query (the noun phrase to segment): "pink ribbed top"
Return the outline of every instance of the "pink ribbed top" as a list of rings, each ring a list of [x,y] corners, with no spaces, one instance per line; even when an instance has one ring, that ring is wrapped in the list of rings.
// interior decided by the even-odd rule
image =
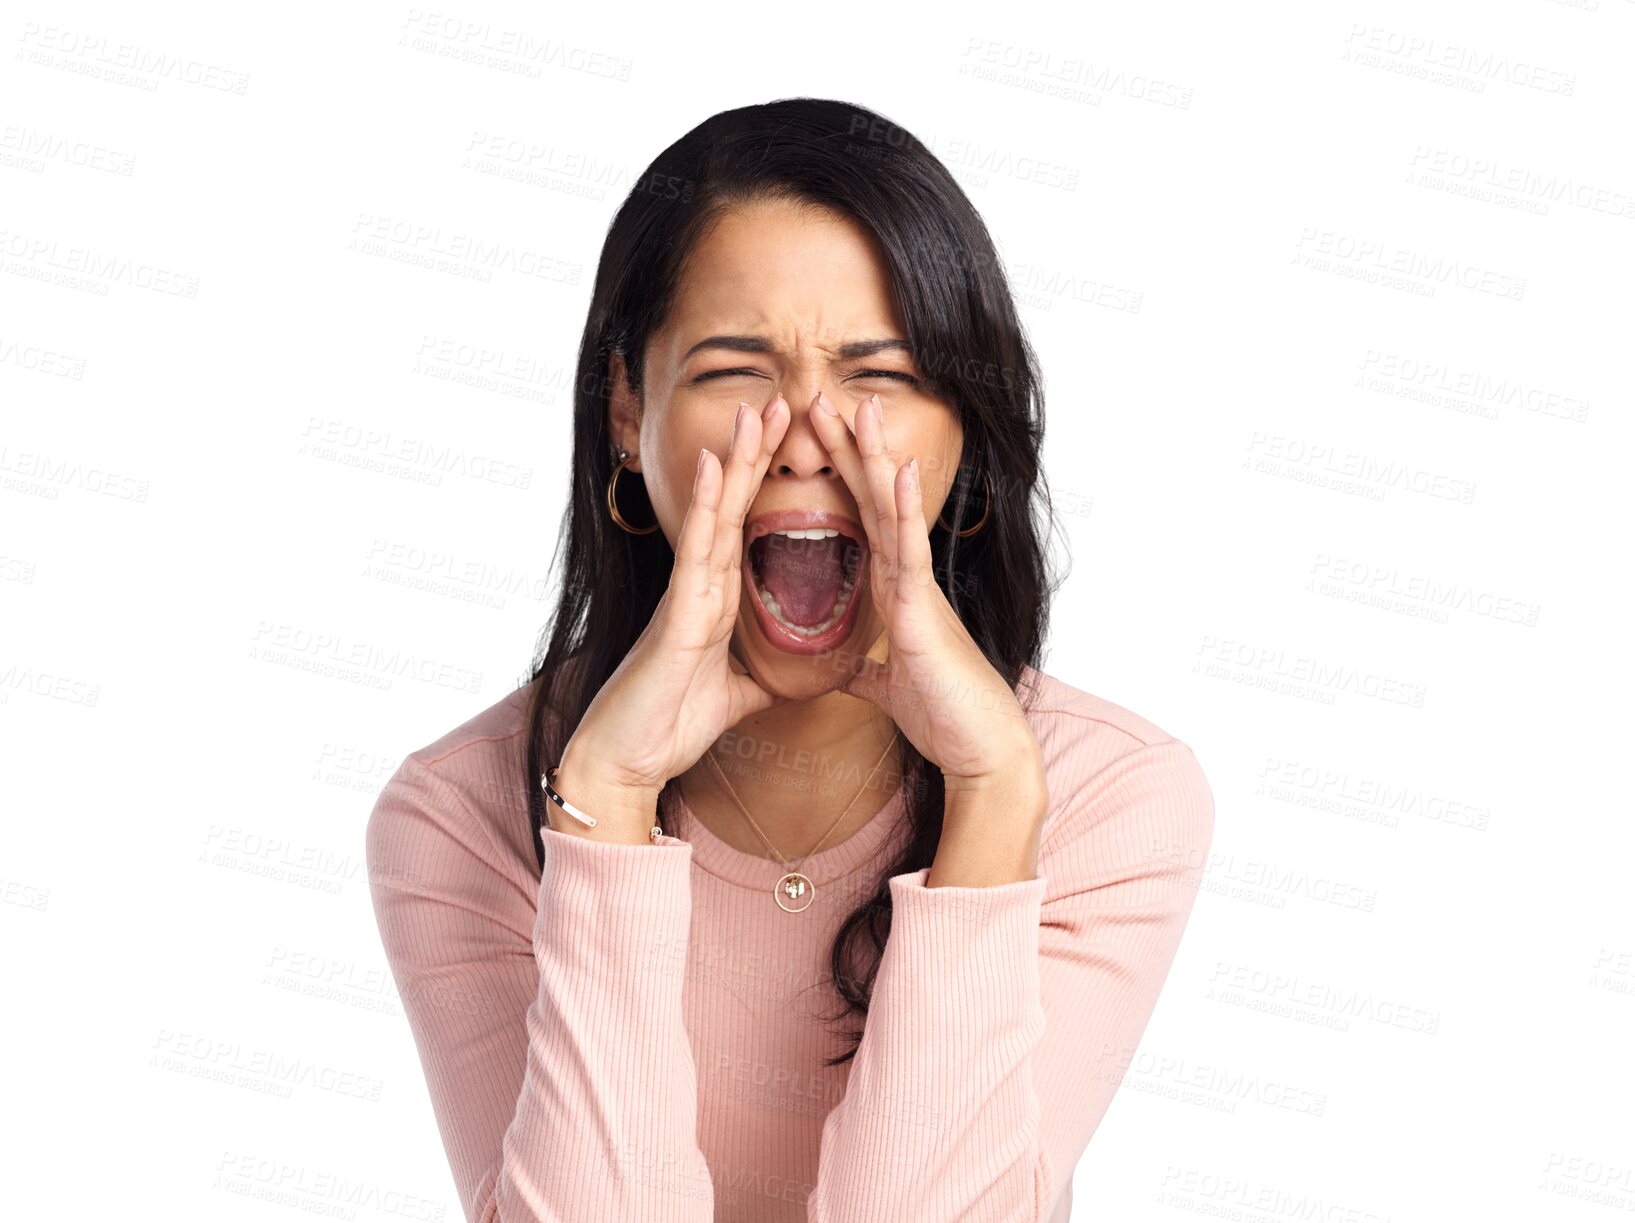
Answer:
[[[425,1073],[433,1108],[467,1220],[512,1223],[785,1223],[1066,1223],[1073,1169],[1109,1105],[1152,1013],[1192,907],[1214,829],[1212,793],[1190,748],[1130,711],[1029,668],[1021,699],[1044,753],[1050,797],[1036,879],[985,887],[925,887],[927,869],[890,876],[893,920],[859,1051],[851,1063],[825,1069],[821,1059],[844,1050],[828,954],[839,923],[873,890],[905,828],[901,791],[862,830],[808,858],[802,870],[818,883],[815,903],[799,915],[779,910],[770,890],[784,868],[729,846],[677,805],[660,845],[603,844],[544,828],[545,871],[538,871],[522,789],[526,687],[406,758],[376,801],[365,836],[376,919]]]

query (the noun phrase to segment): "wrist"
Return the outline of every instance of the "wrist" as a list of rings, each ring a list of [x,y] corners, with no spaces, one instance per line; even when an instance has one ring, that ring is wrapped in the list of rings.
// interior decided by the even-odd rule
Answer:
[[[651,845],[650,830],[655,822],[660,787],[630,783],[613,775],[602,763],[605,758],[570,740],[550,780],[553,787],[562,798],[596,820],[596,827],[588,827],[548,798],[544,806],[552,829],[600,841]]]
[[[946,776],[943,826],[926,886],[992,886],[1036,878],[1040,841],[1049,799],[1041,768],[1036,778],[1031,769],[1011,769],[1001,776]]]
[[[953,814],[956,809],[970,808],[975,809],[998,803],[1012,809],[1024,806],[1032,811],[1036,806],[1041,819],[1048,804],[1048,789],[1041,751],[1035,742],[1031,747],[1002,757],[1007,763],[988,771],[965,774],[943,773],[945,800],[945,814]]]

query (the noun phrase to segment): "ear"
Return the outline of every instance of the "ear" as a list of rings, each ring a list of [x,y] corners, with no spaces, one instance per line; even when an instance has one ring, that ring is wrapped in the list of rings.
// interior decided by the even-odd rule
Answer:
[[[641,412],[641,403],[630,387],[623,357],[616,352],[609,357],[608,373],[609,397],[609,434],[614,444],[633,456],[626,470],[639,473],[641,469],[639,454]]]

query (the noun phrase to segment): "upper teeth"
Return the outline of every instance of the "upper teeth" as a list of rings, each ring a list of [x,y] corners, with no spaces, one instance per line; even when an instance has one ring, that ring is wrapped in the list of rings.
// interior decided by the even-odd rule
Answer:
[[[829,528],[814,528],[810,529],[785,530],[770,532],[772,533],[796,539],[810,539],[831,538],[841,534],[837,529]]]

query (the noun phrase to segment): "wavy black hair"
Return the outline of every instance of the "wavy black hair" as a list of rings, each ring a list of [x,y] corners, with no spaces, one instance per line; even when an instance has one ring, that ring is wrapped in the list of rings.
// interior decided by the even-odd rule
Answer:
[[[672,572],[674,555],[662,531],[632,535],[610,519],[606,489],[615,464],[608,419],[610,357],[621,355],[633,393],[640,397],[647,340],[667,317],[685,258],[713,222],[734,206],[771,199],[791,201],[850,217],[876,238],[911,349],[930,393],[953,407],[964,429],[964,449],[943,514],[956,531],[937,526],[930,535],[938,582],[975,642],[1026,707],[1022,667],[1039,668],[1053,586],[1039,526],[1054,522],[1039,463],[1043,431],[1042,386],[999,259],[982,219],[946,167],[912,134],[872,110],[839,100],[794,97],[723,111],[705,120],[659,154],[634,184],[610,225],[601,253],[577,361],[569,499],[552,571],[560,573],[559,599],[538,641],[531,672],[524,786],[539,865],[543,869],[541,768],[556,760],[595,696],[647,626]],[[882,865],[873,894],[845,919],[830,952],[831,978],[843,1005],[833,1018],[864,1017],[892,919],[888,877],[931,865],[942,827],[944,792],[941,770],[901,739],[907,839],[896,861]],[[844,1053],[825,1064],[837,1065],[856,1055],[861,1018]],[[671,778],[659,796],[661,823],[677,782]],[[647,522],[642,495],[621,512]],[[986,508],[982,529],[962,539],[956,529],[979,520]],[[642,481],[620,480],[621,504]]]

